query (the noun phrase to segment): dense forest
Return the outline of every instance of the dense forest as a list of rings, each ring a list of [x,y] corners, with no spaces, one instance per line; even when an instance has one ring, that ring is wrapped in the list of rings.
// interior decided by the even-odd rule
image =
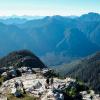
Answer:
[[[58,71],[60,75],[65,76],[69,76],[74,78],[78,78],[78,79],[83,81],[89,86],[97,91],[99,91],[100,93],[100,83],[99,85],[100,81],[100,52],[97,53],[92,55],[85,58],[81,60],[79,60],[72,62],[69,64],[67,64],[63,66],[63,65],[58,68],[57,71]]]

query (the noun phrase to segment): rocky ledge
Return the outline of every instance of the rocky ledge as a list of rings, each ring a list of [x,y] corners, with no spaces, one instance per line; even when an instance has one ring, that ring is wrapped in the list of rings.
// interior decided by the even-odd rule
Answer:
[[[0,88],[0,100],[7,100],[9,94],[19,98],[24,94],[27,94],[31,96],[37,98],[32,100],[67,100],[67,99],[70,100],[100,100],[100,95],[95,93],[93,90],[89,90],[89,89],[85,84],[84,86],[81,82],[77,82],[77,80],[68,77],[64,79],[63,79],[56,77],[47,77],[43,75],[50,71],[51,70],[43,69],[40,72],[39,70],[35,73],[23,73],[22,76],[18,77],[15,77],[11,79],[7,80],[3,82]],[[36,68],[35,72],[37,70]],[[33,99],[29,99],[31,100]]]

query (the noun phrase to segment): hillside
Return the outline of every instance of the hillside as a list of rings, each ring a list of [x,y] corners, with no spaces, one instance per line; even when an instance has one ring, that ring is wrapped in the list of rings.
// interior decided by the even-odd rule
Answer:
[[[7,67],[11,66],[18,67],[25,66],[35,68],[45,68],[46,67],[40,60],[40,59],[31,52],[27,50],[21,50],[19,51],[15,51],[10,53],[6,56],[0,59],[0,67]]]
[[[64,65],[63,68],[61,65],[60,68],[58,70],[60,73],[61,75],[63,72],[63,76],[70,76],[74,78],[77,78],[84,81],[85,82],[90,86],[95,89],[95,90],[100,92],[100,83],[99,85],[100,81],[100,52],[97,53],[92,55],[85,58],[84,59],[75,61],[69,64]]]

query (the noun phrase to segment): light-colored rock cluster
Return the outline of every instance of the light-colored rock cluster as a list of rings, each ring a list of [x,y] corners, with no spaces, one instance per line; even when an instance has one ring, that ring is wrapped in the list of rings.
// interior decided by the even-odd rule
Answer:
[[[4,82],[3,83],[1,87],[0,88],[0,92],[2,95],[9,94],[15,94],[17,90],[19,90],[23,91],[23,88],[24,88],[26,92],[32,95],[41,99],[42,100],[64,100],[64,96],[63,93],[57,92],[58,91],[54,92],[54,90],[63,90],[67,88],[71,83],[75,83],[76,81],[75,79],[69,78],[63,79],[53,78],[54,80],[53,84],[49,84],[48,87],[49,88],[46,88],[47,84],[46,81],[47,79],[38,73],[37,75],[37,73],[35,74],[24,73],[22,76],[13,78]],[[79,93],[82,95],[83,99],[84,100],[100,100],[100,98],[98,94],[97,96],[94,92],[94,91],[91,90],[90,93],[87,93],[87,91],[83,91]],[[5,98],[2,97],[4,96],[0,97],[1,100],[6,100],[6,96]],[[18,83],[18,87],[16,89],[15,84],[16,83]],[[45,73],[47,70],[42,71]],[[23,86],[22,85],[23,83]]]
[[[1,94],[0,95],[0,100],[7,100],[7,97]]]
[[[75,81],[69,78],[63,79],[62,80],[57,78],[54,78],[54,81],[53,86],[49,85],[49,89],[47,89],[45,88],[46,82],[46,78],[42,77],[43,76],[38,76],[38,78],[36,74],[26,74],[20,77],[18,77],[5,81],[1,87],[0,88],[0,93],[4,94],[9,93],[15,94],[13,93],[16,92],[16,88],[14,86],[16,81],[19,85],[19,88],[21,91],[22,87],[20,87],[21,82],[22,82],[26,92],[30,93],[35,96],[38,97],[39,97],[40,94],[42,99],[43,100],[47,100],[43,98],[52,98],[52,100],[56,100],[56,98],[62,98],[62,100],[63,100],[64,97],[63,94],[55,93],[53,93],[53,89],[58,89],[59,85],[61,89],[62,88],[65,88],[68,84],[70,81]]]
[[[100,100],[100,95],[98,94],[94,94],[96,93],[92,90],[90,90],[89,93],[86,91],[79,92],[81,93],[83,98],[81,99],[86,100]]]

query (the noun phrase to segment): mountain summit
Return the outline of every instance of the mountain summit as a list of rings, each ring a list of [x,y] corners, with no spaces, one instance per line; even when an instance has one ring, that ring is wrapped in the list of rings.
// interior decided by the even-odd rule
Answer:
[[[0,59],[0,67],[8,67],[12,66],[17,67],[25,66],[33,68],[46,68],[46,66],[42,63],[40,59],[31,52],[27,50],[21,50],[19,51],[15,51],[10,53],[6,56]]]

